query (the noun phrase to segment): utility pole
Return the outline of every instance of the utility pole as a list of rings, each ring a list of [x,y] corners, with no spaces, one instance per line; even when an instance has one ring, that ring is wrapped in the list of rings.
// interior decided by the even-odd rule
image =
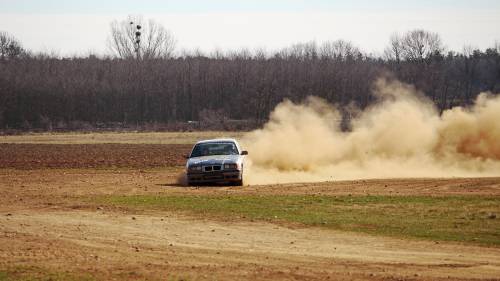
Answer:
[[[138,61],[141,57],[140,48],[141,37],[141,33],[140,29],[142,28],[141,25],[136,25],[135,28],[135,37],[134,50],[136,54],[137,59]],[[130,22],[130,25],[134,26],[134,22]]]

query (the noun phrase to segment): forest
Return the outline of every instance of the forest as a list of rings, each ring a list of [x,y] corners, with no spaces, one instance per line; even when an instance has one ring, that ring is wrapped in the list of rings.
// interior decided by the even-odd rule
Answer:
[[[413,30],[390,37],[384,55],[375,55],[362,51],[351,42],[339,40],[320,43],[312,42],[298,43],[277,51],[251,50],[215,51],[207,54],[197,50],[180,52],[175,50],[176,42],[172,34],[152,21],[141,26],[125,22],[113,22],[109,42],[113,54],[70,57],[31,52],[22,48],[22,43],[6,32],[0,32],[0,130],[5,133],[20,131],[51,131],[117,129],[161,130],[191,130],[214,129],[240,130],[253,128],[265,122],[271,110],[285,98],[298,102],[311,95],[317,96],[337,105],[347,118],[351,107],[366,108],[373,100],[372,89],[374,81],[380,76],[389,76],[413,85],[435,103],[438,110],[471,104],[480,92],[500,93],[500,47],[498,43],[484,50],[466,47],[461,52],[447,51],[438,34],[423,30]]]

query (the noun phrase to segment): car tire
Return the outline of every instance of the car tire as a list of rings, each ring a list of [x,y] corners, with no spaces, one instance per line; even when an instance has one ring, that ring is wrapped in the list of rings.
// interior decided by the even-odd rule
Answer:
[[[243,172],[241,175],[241,179],[240,180],[235,182],[234,185],[237,186],[243,186]]]
[[[242,180],[238,181],[238,186],[243,186],[244,184],[244,175],[243,170],[244,172],[244,166],[242,162],[241,173],[241,179]]]

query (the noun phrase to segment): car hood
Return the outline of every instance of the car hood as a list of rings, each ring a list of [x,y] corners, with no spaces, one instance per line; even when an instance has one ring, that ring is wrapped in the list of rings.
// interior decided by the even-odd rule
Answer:
[[[210,165],[222,165],[228,163],[240,163],[243,157],[244,156],[238,155],[215,155],[213,156],[206,156],[189,158],[187,162],[188,167],[189,166],[194,165],[203,165],[201,166]]]

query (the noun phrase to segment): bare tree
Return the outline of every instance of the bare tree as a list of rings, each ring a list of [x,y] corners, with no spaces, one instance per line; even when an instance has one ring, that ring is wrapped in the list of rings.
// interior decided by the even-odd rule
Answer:
[[[117,56],[123,58],[139,58],[143,59],[166,58],[171,57],[174,51],[176,44],[176,40],[171,32],[160,24],[151,19],[146,22],[140,16],[128,16],[127,20],[119,22],[114,20],[111,24],[111,33],[108,39],[108,45],[111,51]]]
[[[0,31],[0,59],[3,60],[7,58],[14,58],[20,56],[24,51],[24,50],[21,44],[17,39],[10,35],[6,32],[2,31]]]
[[[462,49],[462,54],[466,57],[472,57],[473,54],[475,50],[479,49],[478,48],[473,46],[469,44],[468,45],[464,45]]]
[[[401,36],[397,33],[391,34],[389,46],[385,49],[384,54],[385,58],[388,60],[395,61],[398,63],[400,63],[403,50],[403,45]]]
[[[312,41],[308,42],[302,43],[298,43],[294,44],[293,45],[287,48],[285,48],[280,51],[280,55],[283,57],[291,57],[297,59],[313,59],[317,58],[317,47],[316,42]]]
[[[411,61],[422,61],[428,58],[434,54],[443,52],[444,48],[440,36],[436,33],[418,29],[407,32],[402,38],[402,54],[405,59]]]
[[[362,54],[358,47],[354,46],[351,42],[342,40],[335,40],[337,41],[326,42],[321,45],[320,51],[321,57],[326,58],[334,59],[342,61],[344,60],[357,58],[362,55]]]

